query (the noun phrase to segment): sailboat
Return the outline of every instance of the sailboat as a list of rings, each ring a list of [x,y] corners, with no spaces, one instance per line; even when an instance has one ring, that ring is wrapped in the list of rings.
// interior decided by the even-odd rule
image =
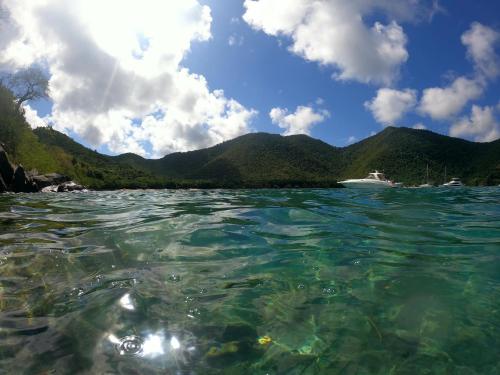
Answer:
[[[427,163],[426,174],[426,183],[424,184],[419,185],[420,188],[426,188],[433,187],[433,185],[429,184],[429,166]]]

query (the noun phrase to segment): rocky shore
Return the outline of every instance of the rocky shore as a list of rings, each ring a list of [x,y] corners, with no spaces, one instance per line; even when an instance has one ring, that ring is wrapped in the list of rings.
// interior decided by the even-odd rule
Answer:
[[[85,188],[71,180],[69,177],[54,173],[40,175],[35,172],[27,172],[22,165],[15,165],[10,162],[8,155],[3,146],[0,143],[0,193],[9,192],[23,193],[46,192],[57,192],[78,191],[85,190]]]

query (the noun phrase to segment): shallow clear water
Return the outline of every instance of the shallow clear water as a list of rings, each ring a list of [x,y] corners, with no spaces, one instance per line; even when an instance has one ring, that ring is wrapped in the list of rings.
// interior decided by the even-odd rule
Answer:
[[[0,195],[0,374],[500,374],[500,188],[478,189],[389,190],[376,192],[341,190],[159,191],[92,192],[83,194]]]

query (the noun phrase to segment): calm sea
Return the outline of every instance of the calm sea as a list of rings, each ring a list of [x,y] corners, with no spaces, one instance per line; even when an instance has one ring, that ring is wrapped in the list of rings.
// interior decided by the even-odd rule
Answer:
[[[344,190],[130,191],[63,194],[1,195],[0,203],[0,374],[453,374],[500,374],[500,188],[466,188],[462,189],[394,189],[376,192]]]

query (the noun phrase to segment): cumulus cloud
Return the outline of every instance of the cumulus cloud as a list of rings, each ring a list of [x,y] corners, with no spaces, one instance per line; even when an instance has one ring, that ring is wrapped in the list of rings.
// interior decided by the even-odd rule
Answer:
[[[417,102],[417,94],[415,90],[407,89],[401,91],[387,88],[382,88],[377,91],[377,94],[371,101],[365,102],[365,107],[370,110],[377,121],[385,126],[393,125],[405,115],[406,113],[414,108]]]
[[[469,137],[478,142],[489,142],[500,138],[500,123],[496,118],[494,114],[494,108],[489,106],[483,107],[473,105],[471,113],[469,117],[464,117],[452,125],[450,129],[450,135],[456,137]]]
[[[45,118],[40,117],[37,110],[32,108],[28,105],[24,105],[23,107],[24,113],[25,118],[27,122],[31,127],[31,128],[46,127],[50,121],[49,117],[43,117]]]
[[[284,129],[283,135],[304,134],[310,135],[313,126],[326,120],[331,114],[325,110],[320,110],[316,111],[314,108],[307,106],[298,106],[294,113],[289,113],[288,109],[283,109],[278,107],[274,108],[270,111],[269,115],[273,123]]]
[[[288,50],[305,59],[336,68],[335,77],[340,80],[354,80],[365,83],[388,84],[392,82],[398,77],[400,66],[407,61],[409,56],[406,48],[407,38],[402,28],[397,21],[409,20],[420,14],[422,9],[431,9],[423,6],[424,2],[417,0],[403,0],[398,2],[386,0],[358,0],[354,1],[336,0],[289,0],[285,2],[281,0],[244,0],[245,12],[243,18],[251,27],[276,37],[285,36],[291,38],[292,43]],[[393,19],[385,24],[376,21],[370,25],[366,19],[379,11]]]
[[[458,77],[447,87],[443,88],[437,87],[425,89],[420,103],[419,110],[422,114],[428,115],[434,119],[439,120],[444,120],[454,116],[460,113],[469,101],[479,98],[484,92],[484,85],[481,80],[471,79],[464,77]]]
[[[475,74],[471,79],[463,76],[457,78],[448,86],[443,88],[439,87],[428,88],[424,90],[419,109],[422,114],[428,115],[434,119],[443,120],[452,118],[460,113],[469,102],[480,97],[486,89],[489,83],[500,75],[500,60],[495,50],[500,41],[500,33],[491,28],[476,22],[462,35],[461,40],[463,44],[467,49],[467,55],[474,65]]]
[[[131,151],[146,154],[144,145],[148,143],[155,157],[173,151],[183,151],[214,144],[251,130],[250,124],[256,112],[227,97],[219,90],[211,91],[204,76],[193,74],[180,64],[194,42],[205,42],[211,38],[211,15],[209,7],[199,4],[197,0],[166,2],[147,0],[140,2],[113,0],[55,0],[35,1],[3,0],[0,21],[0,47],[3,52],[0,56],[0,69],[13,70],[22,68],[36,62],[44,64],[50,73],[50,85],[53,108],[50,121],[56,129],[75,132],[96,147],[105,143],[112,152]]]
[[[469,57],[474,63],[476,69],[479,74],[491,79],[498,77],[500,73],[500,58],[494,49],[499,45],[500,39],[500,33],[492,28],[483,25],[475,21],[471,26],[469,30],[463,34],[461,39],[463,44],[467,47],[467,53]]]

